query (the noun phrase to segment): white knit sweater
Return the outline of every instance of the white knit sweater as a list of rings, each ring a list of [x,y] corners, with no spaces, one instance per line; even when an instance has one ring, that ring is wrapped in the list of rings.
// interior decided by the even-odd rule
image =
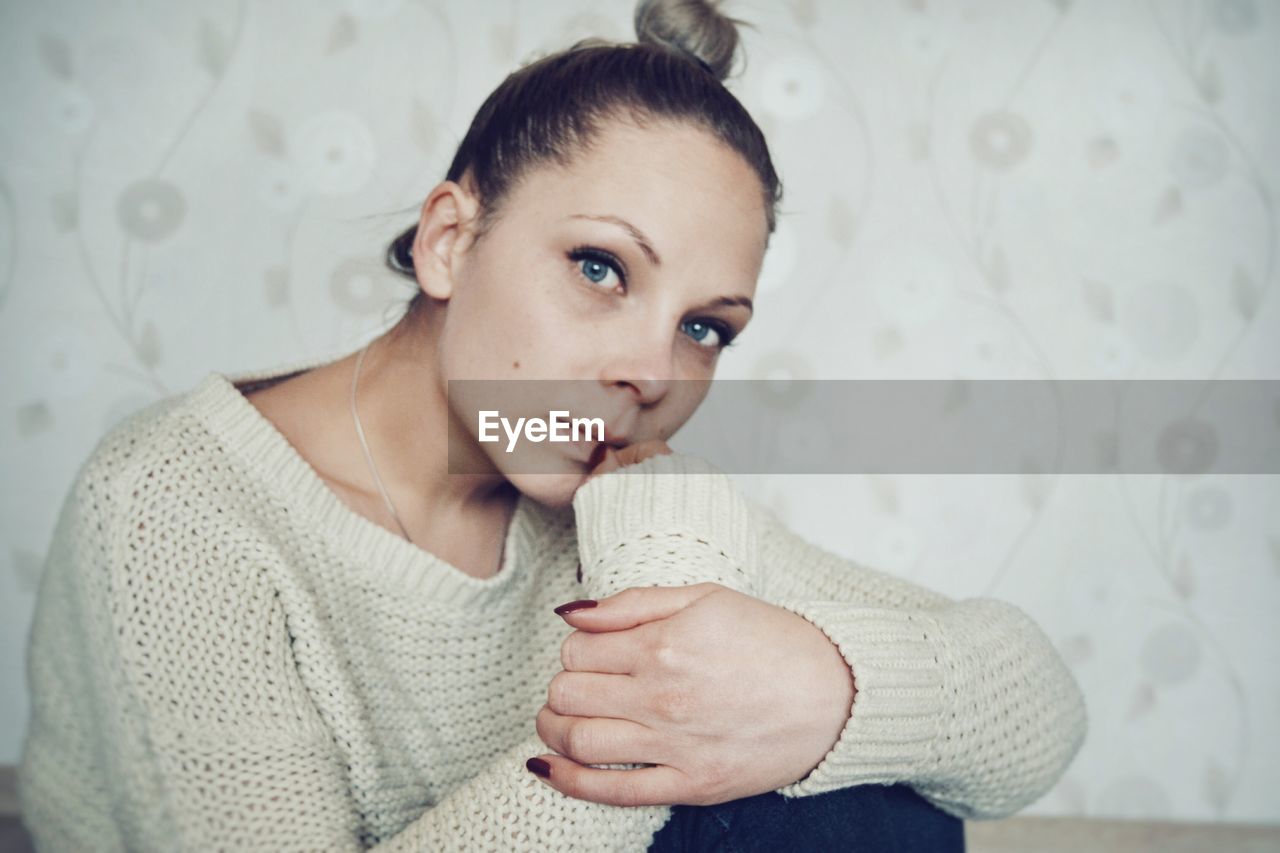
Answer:
[[[1084,706],[1075,682],[1042,632],[1019,609],[990,599],[955,601],[824,551],[790,532],[772,513],[740,495],[725,475],[687,455],[658,456],[587,482],[568,508],[556,510],[520,497],[506,540],[501,571],[489,580],[474,578],[350,510],[235,386],[321,365],[314,361],[256,373],[208,375],[194,390],[158,402],[111,429],[81,469],[58,520],[38,596],[27,661],[32,709],[18,781],[23,817],[40,850],[644,850],[671,813],[668,806],[616,807],[566,797],[527,771],[525,759],[549,751],[534,727],[570,627],[552,609],[570,599],[605,596],[631,585],[676,585],[713,579],[798,613],[831,637],[855,675],[857,691],[851,716],[834,748],[809,776],[778,791],[793,798],[859,784],[906,782],[944,810],[965,818],[1007,816],[1045,793],[1073,757],[1085,734]]]

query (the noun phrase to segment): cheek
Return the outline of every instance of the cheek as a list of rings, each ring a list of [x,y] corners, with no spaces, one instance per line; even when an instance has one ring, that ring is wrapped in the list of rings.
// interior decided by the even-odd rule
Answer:
[[[559,378],[592,376],[600,358],[607,330],[592,312],[592,303],[574,292],[559,275],[566,275],[548,261],[549,269],[505,273],[492,267],[475,271],[475,278],[460,284],[451,300],[439,360],[448,378]]]
[[[450,301],[438,357],[446,378],[505,378],[528,370],[542,334],[539,328],[543,323],[537,310],[537,304],[517,280],[500,287],[488,286],[460,290]]]
[[[712,379],[707,377],[695,379],[687,379],[674,384],[667,402],[668,412],[664,418],[662,428],[667,436],[671,435],[693,417],[709,392]]]

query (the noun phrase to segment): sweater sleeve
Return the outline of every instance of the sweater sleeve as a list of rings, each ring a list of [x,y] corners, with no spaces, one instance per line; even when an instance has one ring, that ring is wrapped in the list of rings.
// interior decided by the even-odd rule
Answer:
[[[850,717],[831,751],[805,778],[776,790],[785,797],[804,797],[855,785],[907,783],[941,809],[965,819],[1009,816],[1042,796],[1063,772],[1083,742],[1086,725],[1084,702],[1073,677],[1043,632],[1017,607],[991,599],[954,600],[832,554],[791,532],[771,512],[743,498],[726,476],[656,477],[644,474],[703,471],[703,463],[676,455],[656,457],[588,482],[575,498],[584,578],[590,593],[608,595],[627,585],[668,585],[662,578],[683,576],[723,583],[789,610],[815,625],[835,644],[853,673],[856,691]],[[739,575],[725,561],[745,568]]]
[[[347,767],[332,733],[311,701],[295,663],[285,609],[260,556],[231,546],[217,533],[205,534],[203,552],[221,559],[193,559],[190,527],[213,509],[154,501],[128,503],[104,478],[91,473],[79,479],[60,514],[38,595],[28,659],[32,706],[18,782],[23,818],[38,850],[194,850],[565,851],[642,851],[669,816],[669,806],[618,807],[571,798],[546,785],[525,768],[526,759],[551,750],[533,732],[388,839],[364,837]]]
[[[706,461],[685,454],[657,455],[586,481],[573,498],[584,593],[595,598],[607,597],[627,588],[641,586],[678,586],[712,582],[755,596],[761,584],[757,529],[751,520],[752,508],[724,473]]]
[[[756,505],[764,563],[767,567],[766,599],[809,620],[834,642],[854,674],[856,693],[849,720],[831,751],[807,777],[778,791],[785,796],[805,796],[858,784],[906,782],[942,810],[968,820],[1007,817],[1042,797],[1059,778],[1081,747],[1087,727],[1086,708],[1077,683],[1045,634],[1026,613],[1006,602],[981,597],[957,601],[824,550],[787,529],[773,513]]]

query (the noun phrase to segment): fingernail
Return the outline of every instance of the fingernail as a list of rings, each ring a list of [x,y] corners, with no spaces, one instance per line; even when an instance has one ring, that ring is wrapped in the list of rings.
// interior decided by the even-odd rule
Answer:
[[[583,579],[582,568],[581,562],[577,564],[577,581],[581,583]]]
[[[555,614],[563,616],[566,614],[577,610],[596,607],[599,601],[587,599],[588,600],[576,600],[559,606],[554,609]]]
[[[526,761],[526,766],[528,770],[543,778],[549,778],[551,774],[551,768],[548,762],[539,758],[531,758]]]

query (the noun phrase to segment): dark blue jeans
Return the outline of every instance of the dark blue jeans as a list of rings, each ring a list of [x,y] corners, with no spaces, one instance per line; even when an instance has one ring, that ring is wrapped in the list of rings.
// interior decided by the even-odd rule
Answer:
[[[732,853],[754,853],[758,851],[851,851],[871,853],[962,853],[965,849],[963,821],[937,809],[905,785],[888,786],[864,785],[807,797],[785,798],[773,791],[712,806],[673,805],[670,819],[654,836],[647,853],[687,853],[709,851]]]

